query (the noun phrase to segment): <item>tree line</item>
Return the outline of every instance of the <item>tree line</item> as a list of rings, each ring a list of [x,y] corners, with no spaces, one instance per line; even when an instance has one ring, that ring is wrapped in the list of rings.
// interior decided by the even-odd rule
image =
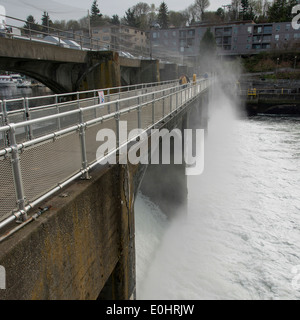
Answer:
[[[94,0],[90,10],[90,14],[78,20],[57,20],[53,22],[47,12],[43,12],[40,25],[32,15],[28,16],[24,28],[46,32],[50,27],[62,30],[79,30],[112,24],[117,25],[126,25],[143,30],[148,30],[152,28],[159,28],[166,29],[170,27],[182,27],[202,23],[220,23],[224,22],[252,20],[258,23],[269,22],[280,22],[291,21],[293,17],[292,12],[292,8],[299,2],[296,0],[232,0],[230,5],[225,5],[219,8],[215,11],[207,11],[210,4],[210,0],[195,0],[193,4],[181,11],[175,11],[169,10],[166,2],[164,1],[157,7],[153,4],[149,4],[144,2],[140,2],[128,9],[121,19],[117,14],[110,17],[102,13],[99,7],[98,0]]]

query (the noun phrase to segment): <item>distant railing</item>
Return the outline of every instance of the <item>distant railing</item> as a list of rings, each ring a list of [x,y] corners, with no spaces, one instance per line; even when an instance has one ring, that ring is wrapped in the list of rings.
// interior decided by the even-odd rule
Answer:
[[[300,92],[298,89],[292,90],[294,89],[283,88],[277,89],[269,88],[265,88],[261,89],[251,88],[252,89],[244,90],[240,90],[239,93],[242,97],[246,97],[250,99],[258,99],[277,100],[281,100],[279,99],[288,100],[296,100],[300,101]]]
[[[210,83],[210,79],[201,79],[189,85],[180,86],[174,81],[150,87],[141,85],[133,90],[121,90],[113,94],[105,96],[106,101],[93,97],[90,104],[84,107],[80,104],[86,99],[76,99],[77,108],[56,110],[56,106],[45,106],[37,110],[31,109],[31,117],[27,117],[26,121],[5,124],[0,127],[0,229],[16,219],[27,220],[27,212],[76,179],[89,177],[89,172],[97,165],[103,163],[113,154],[132,141],[136,141],[137,136],[131,139],[120,134],[120,122],[127,122],[127,133],[134,129],[141,129],[145,132],[162,122],[195,99],[200,94],[207,89]],[[116,145],[109,148],[105,157],[97,159],[96,150],[103,144],[95,139],[100,129],[112,129],[116,134]],[[44,111],[52,109],[51,113],[45,116]],[[61,108],[65,108],[62,103]]]

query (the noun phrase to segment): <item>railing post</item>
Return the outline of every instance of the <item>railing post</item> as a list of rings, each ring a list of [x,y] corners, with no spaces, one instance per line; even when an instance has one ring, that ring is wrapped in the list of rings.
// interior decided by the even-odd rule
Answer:
[[[118,149],[120,146],[120,121],[119,104],[119,100],[117,100],[116,105],[116,112],[115,116],[116,124],[116,148]],[[117,151],[117,154],[119,154],[119,151]]]
[[[110,102],[111,101],[110,96],[110,89],[108,89],[107,92],[107,102]],[[111,112],[110,108],[110,104],[108,104],[107,109],[109,115]]]
[[[177,111],[178,107],[178,94],[179,86],[178,89],[176,91],[176,107],[175,107]]]
[[[25,117],[27,121],[30,121],[31,119],[29,106],[29,102],[28,98],[24,98],[23,102],[24,104]],[[27,126],[28,139],[31,140],[33,139],[32,125],[28,125],[30,126]]]
[[[10,134],[10,145],[12,149],[12,153],[11,151],[12,156],[11,161],[12,165],[13,175],[15,187],[17,203],[18,210],[22,213],[22,219],[23,221],[27,220],[27,215],[25,211],[25,201],[24,190],[21,171],[19,152],[16,140],[15,126],[14,125],[10,125],[9,136]]]
[[[7,111],[6,99],[5,101],[4,99],[3,104],[3,110],[2,108],[3,114],[3,121],[6,126],[9,122]],[[8,133],[9,132],[7,132],[3,133],[4,137],[3,136],[4,140],[4,144],[5,146],[9,146],[9,138],[10,140]]]
[[[138,129],[141,129],[142,128],[141,115],[141,107],[140,96],[138,96],[138,108],[137,112],[138,116]]]
[[[154,102],[155,98],[155,93],[153,93],[152,96],[152,124],[156,123],[155,122],[155,100]]]
[[[3,106],[3,102],[4,101],[0,100],[0,106],[1,120],[1,126],[5,125],[4,124],[4,117]]]
[[[57,114],[58,114],[60,113],[58,101],[58,97],[59,96],[55,95],[55,101]],[[57,129],[60,130],[61,128],[61,119],[59,116],[57,119]]]
[[[89,173],[87,169],[88,168],[88,164],[86,146],[86,137],[85,132],[86,130],[84,122],[83,114],[83,110],[81,108],[80,111],[80,115],[79,113],[80,121],[80,136],[81,144],[82,162],[82,169],[87,171],[83,174],[82,179],[90,179]]]
[[[171,88],[170,101],[170,113],[172,113],[172,107],[173,93],[175,89],[173,88]]]
[[[163,91],[162,106],[162,114],[163,112],[162,116],[164,119],[165,115],[165,90]]]

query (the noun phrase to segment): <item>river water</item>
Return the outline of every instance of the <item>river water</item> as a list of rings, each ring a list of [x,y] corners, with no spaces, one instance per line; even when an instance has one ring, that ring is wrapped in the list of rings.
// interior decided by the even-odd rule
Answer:
[[[43,86],[41,87],[24,88],[10,87],[0,87],[0,100],[9,99],[15,99],[25,97],[32,97],[49,95],[53,94],[51,90],[48,88]]]
[[[189,210],[188,217],[170,223],[162,212],[141,193],[136,202],[137,295],[137,299],[184,299],[200,300],[259,299],[300,299],[300,133],[300,118],[259,116],[251,118],[241,117],[237,115],[230,99],[218,93],[212,100],[207,139],[205,145],[205,170],[201,176],[189,177]]]

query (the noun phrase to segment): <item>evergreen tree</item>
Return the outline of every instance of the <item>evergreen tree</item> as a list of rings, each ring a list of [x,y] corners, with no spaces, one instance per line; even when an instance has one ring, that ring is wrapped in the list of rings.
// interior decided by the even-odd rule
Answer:
[[[255,18],[255,14],[253,6],[253,2],[252,4],[249,0],[241,0],[241,8],[242,8],[241,12],[242,20],[253,20]]]
[[[214,35],[208,27],[206,31],[203,36],[203,37],[200,42],[199,55],[198,59],[198,63],[201,67],[203,71],[210,72],[214,69],[216,53],[216,41]]]
[[[168,8],[165,2],[162,2],[159,8],[158,18],[158,22],[161,28],[163,29],[167,29],[169,24],[169,19],[168,14],[169,16],[168,9]]]
[[[94,0],[91,9],[91,18],[90,16],[91,25],[94,26],[100,25],[102,21],[101,19],[102,15],[98,6],[97,0]]]
[[[119,16],[117,15],[113,15],[111,19],[111,23],[115,25],[120,25],[120,23]]]
[[[291,21],[293,17],[292,12],[292,8],[299,2],[296,0],[275,0],[273,4],[269,7],[268,12],[268,16],[269,22],[286,22]]]
[[[203,37],[200,42],[200,56],[204,55],[209,57],[210,56],[214,56],[216,52],[216,41],[214,36],[209,27],[204,34]]]
[[[40,31],[41,28],[40,27],[35,20],[35,18],[31,15],[29,15],[26,20],[26,22],[23,27],[26,30],[24,31],[27,35],[28,34],[30,33],[30,29],[32,31]]]
[[[43,15],[41,21],[42,19],[42,32],[49,33],[50,31],[50,29],[49,28],[53,26],[53,23],[50,18],[48,13],[44,11]]]
[[[136,28],[139,28],[139,22],[137,18],[136,19],[135,11],[136,10],[132,9],[129,8],[125,13],[125,15],[124,20],[126,25]]]

